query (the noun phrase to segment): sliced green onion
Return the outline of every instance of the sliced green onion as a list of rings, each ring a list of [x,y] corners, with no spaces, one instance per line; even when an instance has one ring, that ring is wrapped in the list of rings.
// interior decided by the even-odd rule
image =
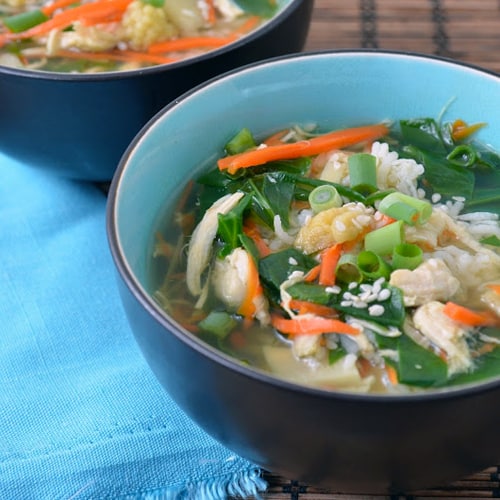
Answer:
[[[357,153],[350,156],[348,160],[349,174],[351,188],[357,191],[365,194],[372,193],[377,190],[376,167],[376,157],[367,153]]]
[[[418,246],[414,244],[407,243],[403,243],[395,246],[393,250],[392,261],[392,265],[394,269],[407,269],[412,270],[419,266],[423,261],[423,253],[422,249]]]
[[[142,2],[142,3],[151,5],[154,7],[160,8],[164,6],[164,0],[141,0]]]
[[[312,210],[316,213],[335,207],[340,207],[343,203],[342,198],[335,187],[331,185],[322,185],[313,189],[310,193],[308,199],[311,206]]]
[[[411,196],[399,192],[395,192],[389,194],[381,200],[378,209],[381,213],[398,220],[401,220],[410,225],[423,224],[429,219],[432,213],[432,205],[428,202],[424,200],[420,200]]]
[[[238,154],[256,146],[255,141],[251,132],[248,128],[242,128],[225,146],[225,150],[229,155]]]
[[[374,252],[366,250],[359,253],[357,259],[357,263],[360,270],[366,278],[377,279],[383,277],[387,279],[390,277],[391,271],[391,267],[384,259]]]
[[[211,333],[221,339],[225,338],[237,324],[237,320],[227,312],[221,311],[211,311],[198,325],[205,332]]]
[[[392,255],[394,247],[404,242],[404,223],[400,220],[396,220],[396,221],[366,234],[364,244],[365,250],[370,251],[382,256]]]
[[[475,150],[471,146],[467,145],[459,145],[452,150],[447,156],[447,160],[454,164],[458,166],[469,167],[473,166],[477,159],[477,154]]]
[[[355,255],[348,253],[346,253],[341,255],[336,267],[335,274],[337,281],[348,283],[355,282],[360,283],[363,278],[362,274],[358,266],[357,259]]]
[[[31,10],[18,14],[7,17],[3,19],[3,24],[12,32],[17,33],[22,32],[28,29],[48,20],[49,18],[40,10]]]

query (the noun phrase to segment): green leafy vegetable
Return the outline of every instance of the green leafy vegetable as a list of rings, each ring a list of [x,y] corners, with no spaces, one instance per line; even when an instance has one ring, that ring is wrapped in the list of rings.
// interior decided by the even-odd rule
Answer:
[[[397,366],[399,381],[404,384],[423,387],[439,386],[447,382],[448,377],[447,366],[446,362],[430,351],[422,347],[417,344],[407,336],[404,335],[399,338],[398,347],[399,360]]]
[[[239,6],[243,10],[254,15],[268,18],[273,16],[277,10],[277,3],[272,0],[233,0],[235,4]]]

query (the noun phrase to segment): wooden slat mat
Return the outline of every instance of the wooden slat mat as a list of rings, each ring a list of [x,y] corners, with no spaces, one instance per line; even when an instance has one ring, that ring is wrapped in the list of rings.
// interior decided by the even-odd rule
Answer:
[[[448,57],[472,64],[500,73],[500,0],[315,0],[313,20],[305,50],[364,48],[374,48],[411,51]],[[329,491],[269,473],[263,474],[269,485],[267,493],[262,497],[266,500],[372,500],[468,499],[500,498],[500,463],[449,485],[399,496],[376,495],[368,492],[362,495],[345,494],[339,491]]]
[[[500,73],[500,0],[316,0],[311,29],[305,50],[336,48],[377,48],[395,50],[407,50],[449,57],[477,65]]]

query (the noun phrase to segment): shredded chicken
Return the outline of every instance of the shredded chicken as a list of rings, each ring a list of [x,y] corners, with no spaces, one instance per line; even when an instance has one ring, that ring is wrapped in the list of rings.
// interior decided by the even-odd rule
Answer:
[[[429,301],[417,309],[413,316],[413,322],[416,328],[435,345],[439,347],[446,354],[448,365],[448,371],[449,375],[466,372],[471,369],[473,364],[470,352],[467,345],[466,339],[468,331],[460,326],[443,313],[444,305],[437,301]]]

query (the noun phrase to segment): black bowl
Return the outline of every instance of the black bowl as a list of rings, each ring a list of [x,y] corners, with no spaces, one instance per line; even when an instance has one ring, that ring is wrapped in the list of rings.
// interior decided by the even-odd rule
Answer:
[[[203,55],[176,63],[139,70],[96,74],[63,74],[17,69],[0,66],[0,150],[8,155],[39,168],[46,169],[67,177],[95,181],[110,180],[125,149],[138,131],[161,108],[187,90],[216,75],[242,65],[266,58],[301,51],[305,43],[313,7],[313,0],[291,0],[270,22],[236,42]]]
[[[499,148],[500,117],[496,111],[500,105],[500,78],[483,70],[441,59],[412,54],[371,51],[343,51],[289,56],[256,64],[215,79],[187,94],[165,108],[138,135],[122,159],[111,185],[107,218],[109,242],[118,273],[118,282],[125,310],[139,346],[159,381],[191,418],[224,445],[266,469],[294,480],[332,487],[338,491],[368,493],[398,493],[440,485],[485,468],[500,460],[500,379],[474,385],[403,395],[367,395],[320,390],[296,385],[251,368],[215,350],[182,327],[153,301],[150,267],[154,231],[171,210],[183,186],[219,155],[228,139],[243,126],[265,134],[289,124],[317,122],[325,127],[346,126],[386,119],[438,116],[451,97],[456,97],[448,112],[472,122],[487,121],[489,126],[481,131],[481,138]],[[421,75],[433,75],[423,86]]]

